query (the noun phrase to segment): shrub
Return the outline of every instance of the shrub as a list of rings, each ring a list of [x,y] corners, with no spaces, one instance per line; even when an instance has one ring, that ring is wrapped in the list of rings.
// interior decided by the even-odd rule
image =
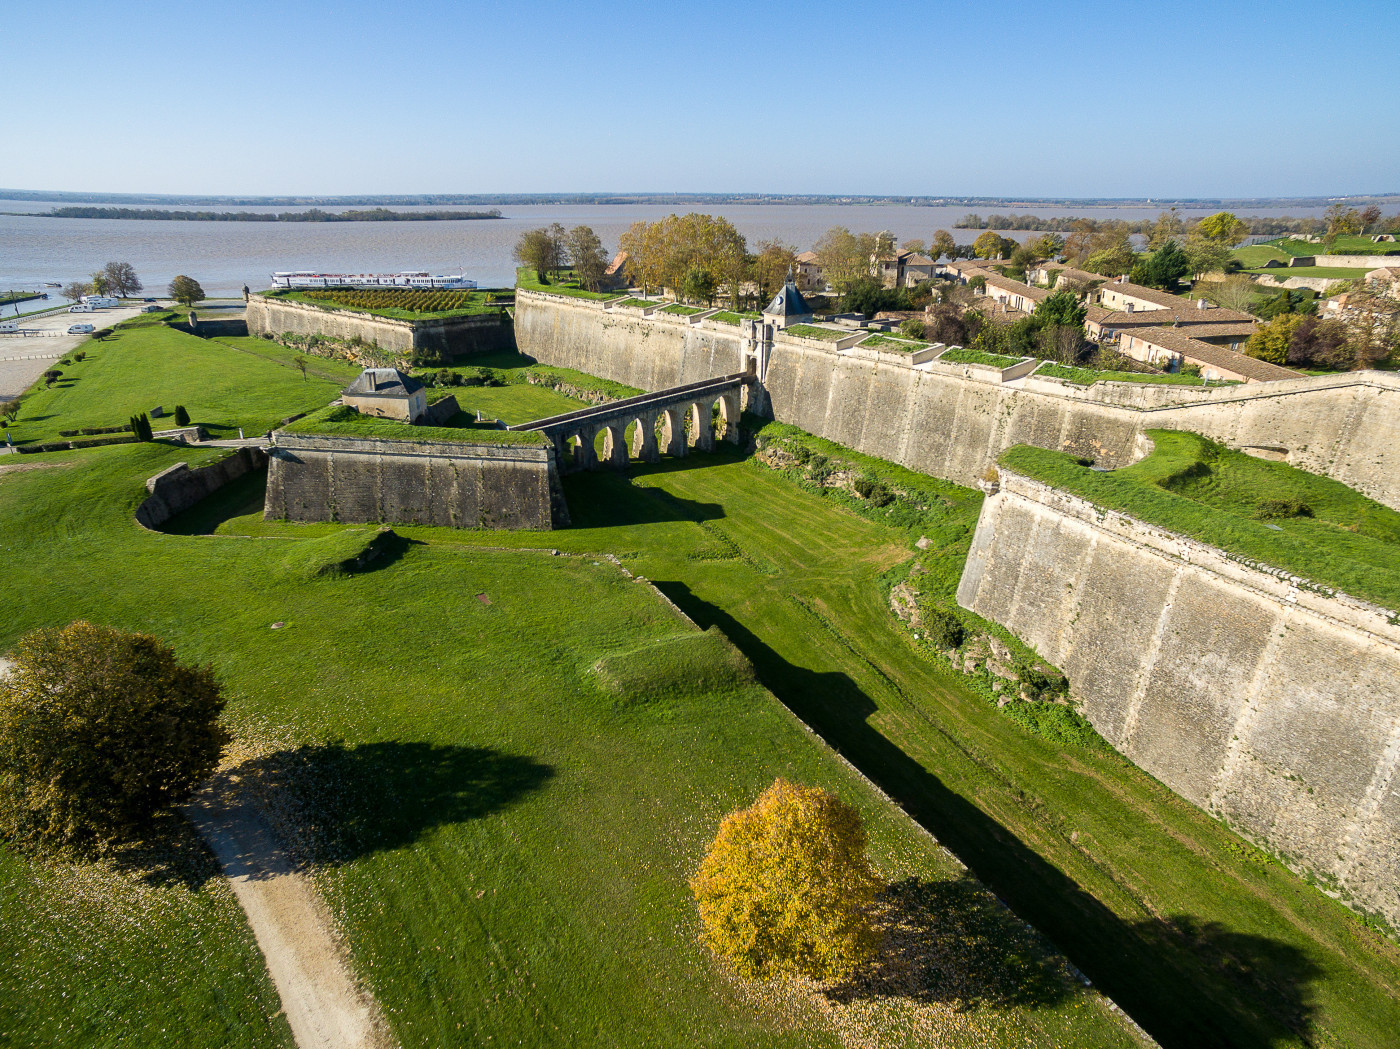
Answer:
[[[1266,499],[1259,502],[1256,507],[1254,515],[1255,519],[1264,520],[1298,517],[1311,517],[1313,513],[1310,505],[1300,500],[1282,499]]]
[[[129,425],[131,430],[136,437],[138,441],[151,441],[153,436],[149,419],[146,413],[131,417]]]
[[[938,648],[959,648],[966,639],[966,628],[960,618],[948,610],[935,608],[922,610],[922,621],[929,642]]]
[[[854,481],[853,486],[857,494],[877,507],[885,507],[895,500],[895,495],[888,486],[878,479],[868,475],[863,475]]]
[[[180,427],[187,427],[190,423],[190,416],[186,408],[182,405],[177,405],[175,409],[174,417],[176,425]]]
[[[63,373],[57,369],[50,369],[43,372],[43,376],[46,386],[51,386],[57,379],[61,377]]]
[[[830,980],[844,977],[873,953],[875,938],[868,910],[880,885],[865,855],[867,837],[857,812],[828,792],[778,779],[748,808],[735,810],[725,817],[690,886],[699,906],[704,942],[748,977],[791,975]]]
[[[168,647],[156,637],[119,631],[78,621],[65,628],[40,629],[23,637],[12,655],[12,674],[0,683],[0,834],[18,843],[38,848],[106,844],[135,834],[159,812],[188,798],[195,786],[215,769],[229,737],[218,721],[225,702],[209,667],[182,666]]]
[[[924,321],[916,318],[909,318],[902,322],[899,326],[901,333],[911,338],[923,340],[926,335],[926,325]]]

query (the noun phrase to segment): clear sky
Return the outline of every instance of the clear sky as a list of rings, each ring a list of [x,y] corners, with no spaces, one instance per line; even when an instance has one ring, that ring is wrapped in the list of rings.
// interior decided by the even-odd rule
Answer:
[[[128,3],[12,1],[4,17],[0,88],[8,124],[0,151],[0,188],[218,194],[637,191],[1152,197],[1341,195],[1400,191],[1400,97],[1390,56],[1400,38],[1400,0],[1349,0],[1309,5],[1184,0],[1057,3],[765,2],[453,2],[426,0]]]

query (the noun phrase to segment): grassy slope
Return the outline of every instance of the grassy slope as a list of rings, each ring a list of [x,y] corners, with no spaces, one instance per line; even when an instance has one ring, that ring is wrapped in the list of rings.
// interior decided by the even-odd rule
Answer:
[[[240,425],[250,434],[266,431],[287,415],[319,408],[338,396],[344,382],[309,373],[306,379],[291,365],[181,332],[157,322],[138,327],[123,326],[103,342],[88,340],[82,347],[88,358],[59,368],[65,375],[50,389],[39,385],[25,399],[17,424],[11,430],[16,442],[56,439],[58,431],[123,424],[133,415],[159,405],[172,417],[177,404],[185,405],[193,421],[220,436],[235,435]],[[324,370],[333,362],[319,362],[317,370]],[[153,420],[158,430],[163,421]]]
[[[32,598],[11,609],[0,645],[29,628],[79,617],[160,633],[187,658],[211,661],[229,689],[231,720],[246,738],[276,753],[261,765],[271,777],[297,769],[322,827],[342,829],[309,845],[358,961],[405,1046],[524,1044],[835,1045],[835,1036],[808,999],[773,1003],[729,981],[699,947],[685,881],[721,814],[781,774],[833,787],[867,812],[878,864],[893,878],[917,877],[940,906],[939,927],[966,920],[969,944],[940,943],[944,958],[972,952],[971,988],[987,1000],[963,1014],[943,1002],[922,1010],[980,1044],[1127,1045],[1130,1040],[1099,999],[1045,968],[1010,916],[993,909],[944,854],[820,747],[756,684],[697,695],[684,688],[621,700],[601,690],[590,666],[683,629],[666,607],[598,558],[473,552],[458,539],[529,542],[527,535],[441,533],[367,574],[311,579],[306,565],[345,553],[294,543],[151,534],[130,521],[143,479],[175,459],[175,451],[148,444],[52,457],[72,466],[0,476],[0,535],[10,537],[10,586]],[[193,951],[153,967],[118,939],[99,934],[93,953],[123,962],[136,978],[125,1001],[90,1002],[118,1030],[143,1008],[178,1012],[223,991],[225,960]],[[622,509],[644,511],[643,522],[549,537],[586,552],[605,540],[679,539],[677,553],[732,566],[729,546],[647,497]],[[61,916],[32,912],[19,888],[38,867],[4,855],[0,899],[6,922],[31,922],[35,941],[69,946]],[[75,958],[47,961],[53,980],[30,980],[30,1011],[62,1011],[61,990],[84,981]],[[876,1044],[908,1044],[899,1024],[921,1010],[898,1005],[847,1009],[895,1029]],[[143,1045],[205,1044],[174,1026],[143,1032]],[[960,966],[946,961],[934,993],[948,994]],[[868,554],[881,564],[901,552],[885,542]],[[146,934],[179,939],[157,914]],[[91,922],[102,908],[94,903],[79,914]]]
[[[635,482],[602,473],[565,479],[576,528],[549,537],[562,549],[611,550],[659,585],[703,626],[717,624],[754,661],[763,682],[829,742],[885,787],[1024,917],[1049,937],[1168,1048],[1212,1044],[1389,1046],[1400,1019],[1400,949],[1111,751],[1062,745],[1024,731],[913,642],[888,613],[880,578],[907,555],[917,534],[859,518],[753,464],[718,455],[634,470]],[[402,529],[422,540],[488,544],[537,543],[539,538]],[[966,545],[961,508],[950,509],[945,541]],[[226,523],[229,530],[288,531],[253,518]]]
[[[525,384],[513,384],[500,387],[452,387],[451,391],[464,411],[474,415],[480,409],[488,419],[499,419],[510,425],[527,422],[573,411],[586,406],[585,402],[567,396],[547,387]]]
[[[1019,445],[1000,457],[1008,468],[1073,492],[1102,506],[1118,510],[1393,609],[1400,609],[1400,513],[1369,500],[1344,484],[1279,463],[1267,462],[1225,449],[1193,434],[1154,430],[1155,453],[1132,466],[1113,472],[1091,471],[1066,454]],[[1299,500],[1311,506],[1313,515],[1271,521],[1281,532],[1252,517],[1261,500]]]

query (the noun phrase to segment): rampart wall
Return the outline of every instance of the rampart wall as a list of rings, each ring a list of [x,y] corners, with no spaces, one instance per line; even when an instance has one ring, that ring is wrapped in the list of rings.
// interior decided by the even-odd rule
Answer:
[[[1178,793],[1336,890],[1351,903],[1400,925],[1400,699],[1400,629],[1391,613],[1092,504],[1003,470],[1001,490],[985,501],[957,595],[960,604],[1014,631],[1067,674],[1089,720],[1114,747]]]
[[[328,310],[293,301],[254,295],[249,298],[246,314],[249,334],[278,336],[286,331],[304,336],[313,334],[347,340],[357,337],[390,352],[404,354],[425,350],[448,354],[486,352],[513,347],[513,332],[509,323],[495,313],[448,319],[399,320],[346,310]]]
[[[538,446],[481,442],[414,441],[279,433],[270,457],[264,516],[270,519],[359,523],[418,524],[465,528],[544,530],[567,523],[567,512],[559,486],[552,448],[545,443]]]
[[[191,470],[185,463],[179,463],[149,479],[146,484],[148,496],[137,508],[135,515],[137,521],[146,528],[157,529],[172,517],[197,503],[248,472],[267,466],[267,457],[261,449],[245,446],[233,454],[208,465]]]
[[[544,363],[570,367],[651,391],[745,370],[749,357],[761,356],[762,403],[773,417],[852,448],[966,485],[975,481],[1005,448],[1021,443],[1067,451],[1109,467],[1131,463],[1144,452],[1143,430],[1155,428],[1184,429],[1333,477],[1388,505],[1400,507],[1400,379],[1391,373],[1363,372],[1227,387],[1195,387],[1165,384],[1097,383],[1087,388],[1047,378],[1009,377],[994,369],[932,361],[916,364],[908,355],[851,348],[776,333],[769,347],[755,347],[740,327],[605,307],[600,302],[518,290],[515,335],[520,350]]]

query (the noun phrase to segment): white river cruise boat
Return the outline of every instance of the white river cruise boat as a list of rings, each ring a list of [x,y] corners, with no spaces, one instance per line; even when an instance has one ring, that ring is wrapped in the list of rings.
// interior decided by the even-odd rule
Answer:
[[[449,290],[475,290],[478,283],[460,274],[431,274],[426,271],[405,271],[398,273],[330,273],[314,271],[273,272],[271,276],[273,287],[293,289],[302,288],[387,288],[392,287]]]

